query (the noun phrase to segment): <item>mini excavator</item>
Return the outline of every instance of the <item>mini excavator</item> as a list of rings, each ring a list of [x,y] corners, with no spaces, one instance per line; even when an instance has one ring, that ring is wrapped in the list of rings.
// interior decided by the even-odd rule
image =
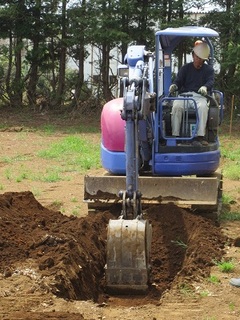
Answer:
[[[148,52],[143,45],[137,45],[129,46],[123,64],[118,67],[118,74],[122,88],[123,96],[110,101],[104,105],[101,116],[101,153],[102,165],[106,170],[106,174],[99,176],[86,176],[84,186],[84,200],[88,202],[90,208],[99,208],[118,202],[122,204],[121,215],[116,219],[111,219],[108,225],[106,275],[106,285],[109,292],[118,293],[144,293],[149,288],[150,256],[152,228],[148,220],[144,218],[142,207],[146,202],[151,205],[162,204],[171,202],[181,206],[189,206],[194,210],[208,210],[218,213],[221,207],[222,187],[222,174],[218,171],[220,160],[218,129],[223,117],[223,93],[214,89],[208,97],[209,111],[206,132],[207,145],[197,145],[193,143],[199,123],[199,118],[196,103],[192,96],[170,96],[168,90],[172,80],[174,51],[181,42],[187,40],[195,41],[199,39],[206,41],[210,48],[209,59],[205,62],[213,65],[214,57],[213,45],[210,39],[218,37],[218,33],[210,28],[191,26],[176,28],[169,28],[155,32],[156,45],[155,53]],[[187,104],[189,100],[193,100],[194,108],[187,108],[183,114],[181,133],[179,137],[172,136],[171,121],[171,114],[172,104],[175,99],[183,99]]]

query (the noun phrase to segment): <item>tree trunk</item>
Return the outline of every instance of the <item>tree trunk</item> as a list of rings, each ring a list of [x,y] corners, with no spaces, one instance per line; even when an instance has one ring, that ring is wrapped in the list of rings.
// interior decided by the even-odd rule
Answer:
[[[79,63],[78,72],[78,76],[75,91],[75,97],[77,103],[80,100],[82,88],[84,81],[84,54],[85,52],[84,47],[85,46],[80,44],[78,50],[78,59]],[[82,43],[84,43],[83,41]]]
[[[84,48],[85,42],[85,34],[84,32],[85,26],[81,24],[80,27],[80,35],[78,49],[78,53],[77,53],[79,65],[78,70],[78,76],[75,91],[75,97],[77,104],[80,99],[81,95],[81,93],[84,81],[84,68],[85,50],[85,46]],[[86,13],[86,1],[84,0],[82,0],[81,11],[80,17],[84,20]]]
[[[12,84],[12,92],[13,92],[10,97],[11,105],[19,107],[23,106],[22,105],[22,100],[23,90],[21,74],[22,70],[22,45],[23,47],[22,39],[19,35],[16,39],[15,50],[15,75]]]
[[[13,40],[12,33],[10,30],[9,35],[9,43],[8,60],[8,66],[6,76],[6,92],[9,98],[10,96],[11,98],[11,84],[10,86],[11,80],[12,67],[13,59]]]
[[[67,32],[66,29],[66,6],[67,2],[68,1],[64,0],[62,2],[62,22],[61,43],[60,53],[59,68],[59,72],[58,85],[56,94],[56,98],[54,103],[54,107],[57,108],[61,108],[64,102],[65,81],[66,67],[66,54],[67,50],[66,37]]]
[[[30,71],[28,76],[27,91],[27,96],[29,103],[30,106],[34,108],[36,107],[36,103],[37,95],[36,91],[38,79],[39,57],[39,44],[40,40],[38,34],[35,33],[32,37],[32,44],[33,42],[32,52],[31,57],[32,55]],[[34,22],[37,30],[41,27],[40,16],[41,0],[37,0],[36,3],[33,13]]]
[[[112,95],[111,91],[109,87],[109,62],[110,54],[109,56],[110,49],[109,44],[104,43],[102,47],[102,60],[101,71],[103,87],[103,92],[104,98],[107,102],[108,101],[112,99]]]

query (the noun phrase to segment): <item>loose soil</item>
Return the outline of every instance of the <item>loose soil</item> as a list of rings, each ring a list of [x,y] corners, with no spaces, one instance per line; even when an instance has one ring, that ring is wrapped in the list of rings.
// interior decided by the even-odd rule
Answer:
[[[72,173],[70,180],[53,183],[25,180],[18,182],[5,173],[9,165],[7,161],[1,161],[0,168],[2,191],[0,197],[0,318],[5,320],[10,319],[66,319],[70,320],[79,319],[159,319],[240,319],[239,295],[240,289],[229,286],[229,278],[240,276],[239,222],[226,222],[219,224],[204,216],[197,215],[189,210],[170,204],[151,207],[145,210],[145,217],[152,223],[153,235],[151,251],[151,284],[147,293],[143,295],[112,296],[106,292],[104,275],[107,225],[109,220],[117,218],[119,214],[119,207],[115,206],[106,211],[88,212],[87,205],[83,203],[83,174]],[[35,113],[27,114],[12,113],[2,114],[1,147],[1,158],[22,157],[24,166],[34,172],[40,172],[47,165],[46,161],[36,156],[37,151],[66,136],[67,128],[79,125],[83,122],[75,114],[73,120],[54,116],[49,113],[43,114]],[[240,183],[224,179],[224,191],[231,191],[235,196],[234,210],[239,210],[240,204],[239,193]],[[234,260],[235,268],[233,272],[227,274],[220,271],[215,263],[224,259]],[[47,124],[51,124],[58,128],[55,135],[46,135],[38,128]],[[100,143],[100,134],[83,133],[91,142]],[[215,283],[208,279],[212,274],[219,280]],[[13,175],[18,167],[13,164],[10,171]],[[94,173],[99,174],[104,173],[101,168]],[[78,214],[72,214],[77,207]]]

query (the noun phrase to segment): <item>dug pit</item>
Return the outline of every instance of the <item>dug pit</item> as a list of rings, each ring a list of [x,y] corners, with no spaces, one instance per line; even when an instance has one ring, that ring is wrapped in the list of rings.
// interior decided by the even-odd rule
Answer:
[[[50,291],[57,296],[65,299],[102,301],[109,298],[105,291],[104,282],[104,274],[107,228],[108,221],[117,217],[119,213],[114,207],[110,211],[100,212],[92,212],[83,218],[72,216],[68,217],[59,212],[50,210],[44,207],[36,200],[31,192],[14,193],[10,192],[0,195],[0,273],[3,278],[12,277],[24,272],[36,280],[36,284],[45,290]],[[190,283],[198,279],[209,275],[210,267],[223,256],[226,239],[219,228],[213,221],[196,215],[172,204],[168,204],[150,208],[146,210],[146,217],[151,222],[153,230],[151,253],[151,286],[142,301],[158,302],[162,294],[174,284]]]

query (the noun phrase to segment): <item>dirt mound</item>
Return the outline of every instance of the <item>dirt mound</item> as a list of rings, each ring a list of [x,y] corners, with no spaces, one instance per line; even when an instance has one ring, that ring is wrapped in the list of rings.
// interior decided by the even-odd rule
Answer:
[[[22,319],[27,320],[33,320],[33,316],[34,318],[34,320],[47,320],[45,319],[52,320],[70,320],[68,319],[75,320],[84,320],[84,318],[81,314],[67,313],[68,312],[59,314],[60,313],[52,312],[45,313],[35,312],[34,314],[31,312],[24,312],[24,319],[23,317],[23,313],[21,312],[16,312],[10,316],[15,317],[11,319],[13,320],[17,319],[20,320]]]
[[[0,194],[0,272],[3,277],[10,277],[21,272],[35,273],[39,283],[58,297],[81,300],[91,299],[97,301],[104,296],[104,277],[106,234],[106,229],[109,219],[119,215],[117,211],[90,213],[86,218],[69,217],[44,207],[36,200],[31,192],[10,193]],[[174,283],[180,283],[195,280],[200,277],[208,275],[214,260],[220,260],[223,254],[223,250],[226,239],[219,228],[211,221],[195,215],[174,205],[170,204],[147,209],[146,215],[152,224],[153,230],[151,261],[152,268],[151,275],[151,286],[145,299],[159,299],[162,293]],[[30,262],[35,265],[35,269],[20,271],[19,266],[22,262],[26,265]]]

